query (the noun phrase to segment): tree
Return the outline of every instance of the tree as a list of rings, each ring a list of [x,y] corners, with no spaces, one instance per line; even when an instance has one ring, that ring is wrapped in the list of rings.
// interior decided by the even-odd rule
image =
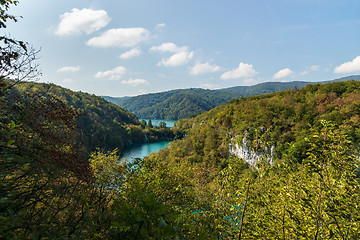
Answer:
[[[159,127],[162,128],[166,128],[166,122],[162,121],[159,123]]]
[[[1,0],[0,3],[0,28],[6,28],[6,24],[5,24],[7,20],[12,20],[16,22],[17,20],[15,16],[11,15],[10,16],[7,12],[9,9],[11,4],[17,5],[18,3],[18,1],[16,0]]]
[[[143,129],[146,128],[147,124],[146,120],[141,120],[140,123]]]
[[[0,37],[1,42],[0,45],[0,80],[1,82],[7,79],[11,79],[16,80],[11,86],[25,80],[28,81],[34,81],[38,80],[41,75],[39,68],[39,66],[35,61],[39,52],[31,47],[27,44],[4,37]]]
[[[148,126],[149,128],[153,128],[153,125],[151,119],[149,119],[147,127]]]
[[[3,80],[10,78],[17,81],[15,83],[25,80],[30,81],[38,80],[41,74],[38,67],[38,64],[34,62],[37,58],[38,51],[29,46],[29,44],[22,41],[17,40],[4,36],[0,36],[0,83],[3,88]],[[6,22],[9,20],[17,21],[16,17],[7,13],[11,5],[17,5],[19,1],[7,0],[0,0],[0,28],[6,28]]]
[[[35,62],[37,52],[28,47],[27,43],[1,36],[0,41],[0,168],[1,172],[0,185],[0,238],[26,239],[33,238],[68,238],[74,234],[83,221],[88,210],[88,201],[92,198],[88,183],[91,178],[91,173],[84,158],[77,153],[73,146],[74,136],[76,111],[56,98],[38,93],[19,92],[13,86],[23,81],[30,81],[38,78],[40,73]],[[9,7],[18,3],[18,1],[0,0],[0,27],[5,29],[7,19],[16,21],[16,17],[7,14]]]

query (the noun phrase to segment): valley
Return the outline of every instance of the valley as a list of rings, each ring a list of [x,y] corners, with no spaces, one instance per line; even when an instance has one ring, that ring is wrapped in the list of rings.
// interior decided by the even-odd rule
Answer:
[[[11,34],[1,33],[0,42],[0,239],[100,239],[140,240],[145,239],[240,239],[339,239],[360,239],[360,76],[360,56],[356,56],[359,4],[346,2],[274,1],[229,1],[225,4],[215,1],[180,1],[169,3],[138,1],[41,1],[1,0],[0,5],[0,30],[11,29]],[[37,49],[27,42],[13,37],[25,36],[44,46],[41,60]],[[22,12],[32,17],[20,22]],[[296,79],[313,79],[313,81],[293,81]]]
[[[93,201],[95,208],[84,210],[89,214],[83,223],[81,212],[73,211],[69,217],[66,213],[50,221],[58,225],[68,217],[74,218],[74,222],[66,223],[79,228],[88,228],[87,236],[98,232],[100,228],[93,228],[87,224],[88,220],[97,221],[106,237],[115,236],[134,236],[135,232],[112,226],[134,226],[141,230],[143,221],[158,223],[159,219],[168,225],[148,231],[160,231],[161,235],[211,239],[215,236],[234,238],[238,236],[243,216],[247,216],[243,236],[278,238],[282,221],[277,221],[278,209],[286,207],[287,211],[283,213],[287,222],[286,233],[294,236],[306,231],[311,236],[316,233],[307,229],[319,220],[315,212],[328,227],[322,234],[329,234],[337,229],[328,214],[338,214],[344,211],[352,211],[352,218],[360,217],[351,207],[359,204],[358,158],[360,138],[359,128],[360,124],[360,81],[351,81],[309,84],[302,88],[295,88],[273,93],[235,99],[192,118],[179,119],[174,127],[168,128],[165,121],[159,121],[158,127],[149,120],[139,119],[133,114],[97,96],[71,91],[52,84],[20,83],[9,91],[3,91],[2,111],[6,124],[2,124],[2,146],[6,146],[2,152],[2,172],[7,173],[5,191],[15,193],[5,208],[9,210],[28,200],[28,196],[16,197],[37,186],[38,175],[61,182],[54,185],[46,182],[46,188],[30,193],[36,196],[46,196],[51,200],[52,208],[41,208],[40,212],[29,212],[26,205],[20,205],[22,214],[34,214],[29,226],[34,231],[38,231],[35,222],[51,215],[52,209],[68,200],[66,208],[84,206]],[[119,161],[122,152],[126,153],[127,147],[135,147],[144,142],[156,144],[156,150],[146,147],[144,159],[134,159],[129,155],[125,155],[128,161]],[[356,223],[346,226],[351,220],[345,215],[338,215],[337,219],[352,236],[357,236]],[[24,225],[23,218],[8,213],[7,227]],[[17,184],[34,183],[22,189],[11,188],[16,178]],[[25,166],[25,176],[11,169],[20,169]],[[318,212],[310,206],[320,204],[323,210]],[[337,180],[343,183],[346,188],[337,188]],[[70,184],[73,192],[72,196],[66,195]],[[246,210],[241,207],[245,203],[250,207]],[[66,233],[63,229],[53,236]],[[316,196],[323,194],[321,203]],[[301,219],[301,223],[296,222],[293,218]],[[175,139],[167,148],[168,141]],[[53,188],[57,191],[49,195]],[[344,227],[336,231],[346,231]],[[9,228],[3,228],[9,234]],[[99,197],[103,202],[96,202]],[[113,203],[105,200],[112,199]]]

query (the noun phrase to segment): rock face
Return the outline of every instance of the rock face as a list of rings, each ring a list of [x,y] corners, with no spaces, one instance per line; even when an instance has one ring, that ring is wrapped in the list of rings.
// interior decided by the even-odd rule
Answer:
[[[266,160],[267,161],[272,165],[273,161],[272,157],[275,147],[273,144],[271,147],[269,152],[269,149],[265,148],[263,152],[257,151],[255,151],[247,146],[248,140],[245,138],[243,138],[241,144],[237,143],[235,138],[232,138],[229,147],[229,154],[236,157],[244,159],[249,165],[256,168],[256,164],[262,159]]]

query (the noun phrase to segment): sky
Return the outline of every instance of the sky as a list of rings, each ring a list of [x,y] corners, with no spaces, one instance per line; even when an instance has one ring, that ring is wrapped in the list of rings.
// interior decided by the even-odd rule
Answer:
[[[8,23],[6,29],[2,29],[2,33],[27,42],[35,48],[40,50],[38,63],[42,72],[41,82],[50,82],[72,90],[115,97],[132,96],[175,89],[194,88],[216,89],[237,86],[245,86],[272,81],[280,82],[295,81],[317,81],[330,80],[346,76],[360,74],[360,0],[180,0],[29,0],[20,0],[18,5],[11,8],[10,13],[21,17],[17,23]]]

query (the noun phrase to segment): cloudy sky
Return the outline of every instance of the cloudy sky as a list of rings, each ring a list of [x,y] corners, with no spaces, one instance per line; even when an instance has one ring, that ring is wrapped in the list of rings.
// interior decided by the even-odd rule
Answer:
[[[9,23],[5,32],[12,37],[28,42],[36,48],[41,49],[39,61],[43,75],[41,81],[54,83],[73,90],[108,96],[130,96],[173,89],[197,87],[212,89],[244,85],[251,85],[268,81],[292,81],[296,80],[315,81],[328,80],[360,73],[360,0],[354,0],[176,0],[20,0],[19,5],[11,9],[10,13],[23,17],[16,23]]]

